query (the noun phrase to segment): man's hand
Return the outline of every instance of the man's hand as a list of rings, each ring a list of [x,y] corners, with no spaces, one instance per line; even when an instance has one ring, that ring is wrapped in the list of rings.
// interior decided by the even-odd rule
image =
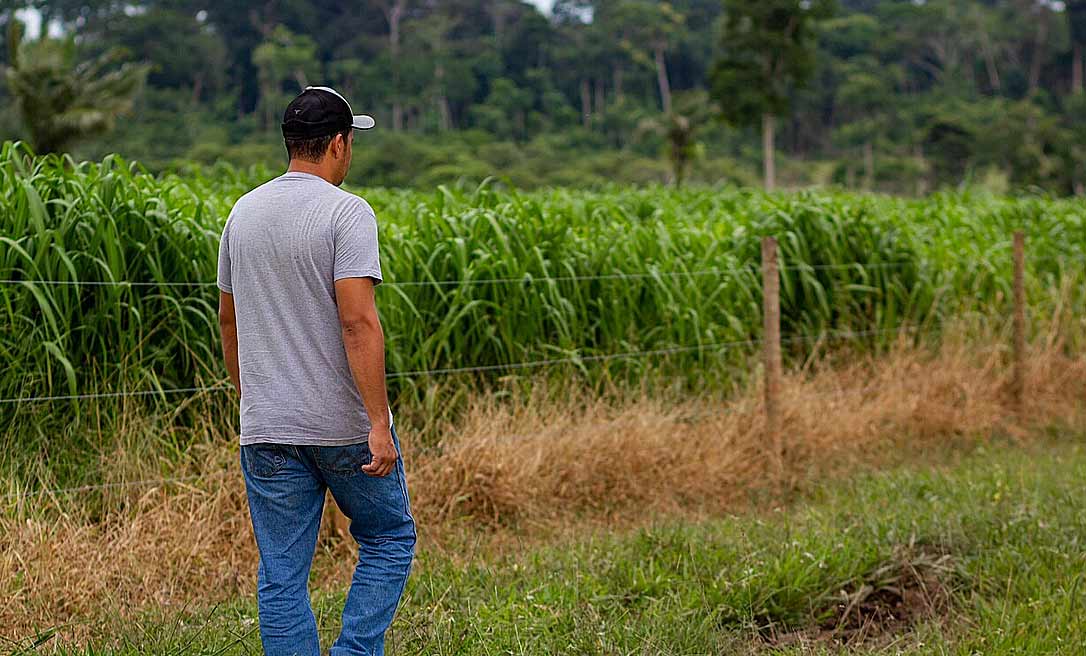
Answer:
[[[369,439],[369,447],[373,458],[370,463],[362,467],[362,471],[369,476],[383,477],[389,474],[394,468],[399,457],[393,442],[390,429],[386,427],[376,428],[370,430]]]

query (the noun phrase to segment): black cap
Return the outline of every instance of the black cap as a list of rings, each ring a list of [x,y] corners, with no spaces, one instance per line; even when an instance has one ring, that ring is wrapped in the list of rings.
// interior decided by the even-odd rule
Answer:
[[[375,120],[367,115],[354,115],[350,105],[343,96],[329,87],[309,86],[289,104],[285,112],[281,126],[284,137],[290,139],[309,139],[334,134],[350,128],[361,129],[369,129],[375,126]]]

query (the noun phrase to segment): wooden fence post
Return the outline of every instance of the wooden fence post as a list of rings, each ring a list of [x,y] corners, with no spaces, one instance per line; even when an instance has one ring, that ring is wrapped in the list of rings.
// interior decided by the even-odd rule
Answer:
[[[1023,231],[1015,231],[1013,242],[1014,275],[1013,284],[1014,307],[1013,314],[1013,337],[1014,341],[1013,350],[1014,364],[1012,390],[1015,405],[1019,411],[1023,408],[1025,396],[1025,364],[1026,356],[1024,266],[1025,237]]]
[[[779,281],[779,273],[777,253],[777,243],[774,237],[763,237],[762,245],[763,303],[764,325],[764,343],[766,435],[767,441],[773,453],[774,465],[779,478],[783,476],[783,446],[781,432],[780,407],[781,371]]]

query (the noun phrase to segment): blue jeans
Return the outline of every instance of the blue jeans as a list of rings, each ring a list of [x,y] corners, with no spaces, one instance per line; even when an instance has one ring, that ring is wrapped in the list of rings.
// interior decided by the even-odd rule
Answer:
[[[384,654],[384,635],[391,622],[410,571],[416,538],[414,521],[411,514],[402,457],[388,476],[375,478],[360,471],[372,458],[367,442],[345,446],[329,447],[258,444],[243,446],[240,455],[254,532],[259,552],[258,603],[261,640],[266,656],[320,656],[318,630],[308,594],[308,579],[318,537],[326,490],[330,490],[338,506],[350,520],[350,531],[359,546],[359,558],[342,615],[342,631],[329,652],[333,656]],[[398,451],[399,442],[394,429],[393,438]]]

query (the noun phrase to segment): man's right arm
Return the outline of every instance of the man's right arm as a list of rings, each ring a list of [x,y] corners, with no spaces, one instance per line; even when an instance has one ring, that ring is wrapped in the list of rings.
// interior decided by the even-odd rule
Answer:
[[[240,395],[240,378],[238,348],[238,336],[236,322],[236,312],[232,294],[220,290],[219,320],[223,354],[226,367],[233,385]]]
[[[371,423],[369,446],[374,459],[362,469],[364,473],[375,476],[384,476],[391,472],[398,458],[398,454],[392,441],[389,408],[385,378],[383,329],[376,309],[373,279],[366,277],[350,278],[335,280],[335,293],[345,350],[355,383],[359,391]]]

